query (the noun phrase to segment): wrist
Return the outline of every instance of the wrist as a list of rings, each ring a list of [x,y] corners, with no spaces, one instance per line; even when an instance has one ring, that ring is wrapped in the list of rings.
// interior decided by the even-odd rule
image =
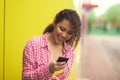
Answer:
[[[54,73],[54,69],[53,69],[51,64],[50,63],[49,68],[50,73]]]

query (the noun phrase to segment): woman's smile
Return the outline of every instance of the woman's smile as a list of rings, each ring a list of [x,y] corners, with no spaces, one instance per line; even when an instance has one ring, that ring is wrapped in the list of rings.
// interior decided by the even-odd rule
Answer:
[[[64,40],[59,34],[57,37],[57,43],[61,43],[65,41]]]

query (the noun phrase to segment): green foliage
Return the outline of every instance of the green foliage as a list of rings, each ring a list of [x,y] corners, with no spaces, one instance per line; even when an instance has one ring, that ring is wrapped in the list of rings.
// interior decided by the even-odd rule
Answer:
[[[95,10],[92,10],[88,12],[88,23],[92,23],[95,22],[96,18],[94,11]]]
[[[102,16],[107,22],[113,22],[119,24],[120,24],[120,15],[119,17],[120,13],[120,4],[116,4],[118,5],[115,5],[109,8]]]

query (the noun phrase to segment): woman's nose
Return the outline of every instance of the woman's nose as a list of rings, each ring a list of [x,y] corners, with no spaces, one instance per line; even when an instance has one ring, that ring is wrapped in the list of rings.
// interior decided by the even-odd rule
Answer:
[[[67,37],[67,33],[63,33],[62,36],[64,39]]]

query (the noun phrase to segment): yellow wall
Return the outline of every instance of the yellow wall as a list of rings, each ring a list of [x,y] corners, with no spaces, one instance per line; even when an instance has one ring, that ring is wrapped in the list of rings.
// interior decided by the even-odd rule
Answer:
[[[4,23],[3,25],[4,21],[4,0],[0,0],[0,80],[3,80],[3,29]]]
[[[5,25],[5,65],[4,70],[5,80],[21,80],[22,66],[22,61],[23,49],[25,44],[27,40],[34,36],[41,35],[43,31],[44,28],[50,23],[51,23],[56,13],[57,12],[62,9],[67,8],[73,8],[73,0],[38,0],[6,0],[6,6]],[[0,39],[1,38],[4,36],[0,35]],[[0,50],[1,52],[2,54],[2,50]],[[0,53],[0,57],[2,56]],[[2,44],[1,42],[0,45]],[[2,68],[1,66],[0,68]]]
[[[4,54],[4,75],[4,80],[21,80],[22,66],[22,60],[23,50],[24,46],[28,40],[29,39],[34,36],[41,35],[44,29],[48,24],[52,22],[54,17],[56,14],[56,13],[65,8],[69,8],[73,9],[73,0],[46,0],[40,1],[42,0],[5,0],[5,27],[4,24],[4,0],[0,0],[0,80],[3,80],[3,54]],[[77,78],[79,75],[80,65],[79,60],[80,62],[80,45],[78,45],[78,47],[76,49],[76,54],[74,62],[72,67],[70,76],[69,76],[68,80],[76,80],[76,76]],[[3,42],[5,42],[5,48],[3,49]],[[5,41],[3,41],[3,40],[5,36]],[[5,29],[5,35],[4,32],[4,27]],[[2,52],[4,52],[3,50],[5,50],[5,53]],[[77,70],[77,71],[75,70],[76,68]],[[79,9],[78,11],[80,12]]]

